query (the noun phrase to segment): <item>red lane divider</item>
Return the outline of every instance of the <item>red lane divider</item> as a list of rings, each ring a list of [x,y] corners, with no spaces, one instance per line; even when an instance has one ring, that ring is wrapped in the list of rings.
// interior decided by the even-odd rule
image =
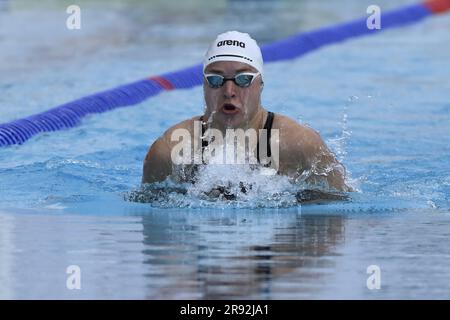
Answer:
[[[429,0],[425,2],[424,5],[428,8],[434,13],[439,14],[439,13],[443,13],[450,10],[450,0]]]
[[[175,89],[175,86],[168,80],[167,79],[160,76],[152,76],[154,77],[150,77],[149,80],[152,80],[156,82],[160,85],[166,90],[171,90]]]

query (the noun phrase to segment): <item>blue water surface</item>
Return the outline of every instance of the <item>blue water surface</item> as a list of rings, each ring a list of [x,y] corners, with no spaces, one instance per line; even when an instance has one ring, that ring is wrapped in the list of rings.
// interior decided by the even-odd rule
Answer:
[[[448,299],[450,294],[448,238],[450,234],[450,59],[450,15],[442,15],[405,27],[327,47],[298,59],[265,65],[264,107],[275,112],[285,114],[316,129],[348,170],[348,183],[356,189],[349,201],[317,205],[296,205],[291,193],[283,193],[284,180],[260,181],[260,192],[240,201],[204,201],[193,195],[175,195],[163,204],[145,204],[126,201],[128,194],[140,186],[143,159],[151,143],[171,125],[202,112],[204,106],[202,88],[165,92],[140,104],[85,118],[78,128],[39,135],[22,145],[0,149],[0,298],[47,298],[228,299],[405,298]],[[137,2],[131,5],[98,1],[82,5],[82,30],[70,31],[65,28],[65,7],[57,1],[35,6],[26,1],[0,1],[0,123],[18,119],[98,91],[200,62],[209,42],[219,33],[232,28],[247,32],[264,44],[306,30],[365,16],[369,1],[347,1],[337,4],[319,4],[315,1],[219,2],[213,5],[197,0],[176,7],[163,3]],[[78,265],[82,271],[82,290],[67,290],[67,266]],[[366,283],[370,264],[381,269],[381,289],[369,290]],[[410,3],[406,1],[379,1],[383,11]],[[228,172],[228,178],[233,182],[240,172]],[[254,13],[254,19],[244,19],[246,10]],[[35,27],[23,22],[40,21]]]

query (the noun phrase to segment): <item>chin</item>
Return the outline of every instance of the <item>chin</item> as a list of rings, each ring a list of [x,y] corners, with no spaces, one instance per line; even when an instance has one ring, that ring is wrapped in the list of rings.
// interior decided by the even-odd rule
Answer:
[[[243,122],[243,117],[241,113],[238,113],[233,115],[221,114],[220,119],[221,124],[226,128],[238,128],[242,126]]]

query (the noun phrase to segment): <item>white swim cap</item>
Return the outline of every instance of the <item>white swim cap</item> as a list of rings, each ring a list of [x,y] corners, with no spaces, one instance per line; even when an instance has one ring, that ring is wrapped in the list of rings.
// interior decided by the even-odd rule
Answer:
[[[249,34],[236,31],[228,31],[217,36],[217,37],[211,45],[206,53],[203,64],[203,72],[209,64],[219,61],[236,61],[248,64],[253,67],[261,73],[261,79],[263,76],[263,60],[261,51],[256,41],[249,36]]]

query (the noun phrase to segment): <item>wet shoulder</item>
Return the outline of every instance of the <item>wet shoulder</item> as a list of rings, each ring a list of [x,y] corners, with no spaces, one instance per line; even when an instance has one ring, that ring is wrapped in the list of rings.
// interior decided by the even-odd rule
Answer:
[[[171,141],[172,134],[177,130],[187,130],[193,136],[194,124],[195,121],[199,121],[200,117],[201,116],[195,116],[195,117],[185,120],[174,125],[165,131],[163,135],[160,139],[163,139],[169,146],[172,142]]]
[[[280,145],[282,147],[284,146],[289,148],[293,145],[298,145],[304,147],[309,147],[323,143],[319,133],[311,127],[299,123],[295,120],[289,117],[279,114],[275,114],[274,122],[272,129],[279,129]]]

